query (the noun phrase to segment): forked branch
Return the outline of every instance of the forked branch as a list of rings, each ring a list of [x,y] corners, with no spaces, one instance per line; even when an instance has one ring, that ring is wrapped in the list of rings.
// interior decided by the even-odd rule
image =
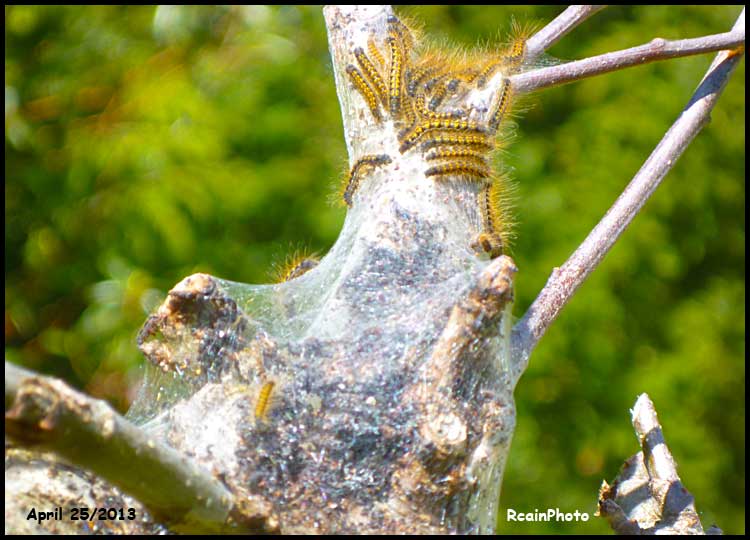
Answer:
[[[512,84],[516,92],[523,93],[564,84],[613,71],[656,61],[743,47],[745,42],[744,27],[729,32],[690,39],[678,40],[668,40],[657,38],[646,44],[626,49],[560,65],[526,72],[512,77]]]
[[[587,19],[607,6],[601,5],[574,5],[567,8],[567,9],[528,40],[526,45],[527,55],[527,59],[533,59],[537,57]]]
[[[603,258],[648,199],[691,142],[708,122],[712,110],[732,73],[744,53],[744,49],[736,49],[718,54],[684,110],[654,150],[642,167],[611,208],[581,245],[561,267],[554,269],[547,283],[523,317],[514,327],[512,342],[513,361],[517,378],[525,370],[531,352],[560,312],[583,282]],[[731,32],[719,36],[744,36],[744,9]]]

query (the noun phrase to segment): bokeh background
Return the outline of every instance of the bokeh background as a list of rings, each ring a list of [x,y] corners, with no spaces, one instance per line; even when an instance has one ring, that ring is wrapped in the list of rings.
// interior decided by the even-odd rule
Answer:
[[[335,241],[346,211],[328,202],[348,164],[320,7],[98,7],[14,6],[5,8],[5,356],[12,361],[61,378],[125,411],[135,394],[143,360],[134,343],[137,331],[174,283],[197,271],[247,283],[269,282],[269,268],[301,245],[324,253]],[[599,517],[584,523],[506,523],[504,508],[593,512],[601,479],[612,479],[637,446],[628,413],[639,393],[648,391],[655,403],[684,482],[694,495],[705,526],[716,523],[730,534],[745,532],[745,170],[745,64],[743,60],[714,111],[712,121],[687,151],[642,212],[543,339],[517,389],[518,424],[504,482],[498,531],[512,533],[582,533],[609,532]],[[517,182],[517,239],[512,253],[518,265],[516,316],[521,316],[556,265],[564,261],[611,204],[683,108],[714,55],[650,64],[541,92],[529,100],[506,160]],[[645,43],[654,37],[683,38],[728,31],[741,10],[736,6],[609,7],[551,49],[546,62],[570,60]],[[505,37],[512,20],[547,22],[562,10],[558,7],[425,6],[400,10],[420,22],[432,39],[462,47],[494,43]]]

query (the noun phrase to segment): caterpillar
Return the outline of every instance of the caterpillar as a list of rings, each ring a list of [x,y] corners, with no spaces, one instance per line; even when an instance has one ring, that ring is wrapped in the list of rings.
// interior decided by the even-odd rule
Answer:
[[[361,170],[364,168],[370,168],[391,163],[391,159],[388,155],[383,154],[379,155],[367,155],[359,159],[350,170],[348,181],[342,197],[347,205],[351,208],[353,195],[356,191],[361,180]]]
[[[464,157],[457,159],[428,168],[424,173],[426,177],[435,176],[462,176],[474,179],[484,179],[490,177],[492,172],[491,169],[483,159],[471,159]]]
[[[354,51],[354,54],[356,59],[366,76],[374,87],[381,101],[384,105],[387,104],[388,95],[388,91],[385,83],[373,64],[365,54],[362,48],[357,47]]]
[[[502,59],[498,59],[500,60],[495,60],[489,63],[481,70],[476,78],[477,87],[481,89],[485,87],[487,82],[494,74],[497,69],[502,65],[503,61]]]
[[[388,17],[387,22],[391,30],[397,34],[400,40],[401,46],[408,56],[408,51],[413,51],[416,47],[415,39],[409,27],[398,18],[392,15]]]
[[[510,73],[514,73],[522,65],[525,58],[526,50],[526,37],[520,37],[515,39],[508,53],[503,57],[504,63]]]
[[[378,64],[381,68],[385,67],[385,61],[380,51],[377,47],[373,38],[371,37],[368,41],[368,51],[370,55]]]
[[[433,94],[428,106],[429,109],[434,112],[440,105],[447,95],[455,93],[458,87],[460,81],[456,78],[452,78],[443,84],[441,84]]]
[[[294,256],[286,263],[281,271],[277,281],[280,282],[286,282],[301,276],[318,265],[319,259],[317,255],[313,254],[307,255]]]
[[[288,255],[282,263],[274,263],[271,278],[274,283],[283,283],[299,277],[319,264],[320,258],[317,253],[311,253],[305,249],[298,249]]]
[[[416,144],[421,137],[428,132],[437,130],[456,131],[464,131],[476,133],[487,133],[487,129],[475,122],[453,118],[444,118],[430,118],[407,132],[401,132],[399,135],[402,144],[399,150],[402,154]]]
[[[409,70],[407,74],[407,83],[406,90],[408,95],[412,97],[416,96],[420,83],[429,77],[435,75],[437,71],[436,67],[430,64],[426,64]]]
[[[272,395],[275,384],[273,381],[267,381],[261,388],[256,402],[255,411],[255,415],[256,421],[265,421],[270,408]]]
[[[473,133],[469,132],[436,131],[425,134],[421,147],[421,151],[425,151],[434,147],[438,147],[446,145],[451,146],[465,146],[472,147],[489,151],[494,148],[494,142],[492,137],[482,132]]]
[[[499,256],[507,249],[512,233],[512,225],[508,217],[509,213],[510,195],[513,190],[506,177],[501,175],[482,187],[478,195],[478,203],[481,220],[481,232],[477,235],[472,243],[472,247],[477,250],[486,253],[492,258]]]
[[[401,106],[401,90],[403,71],[403,53],[402,46],[395,32],[391,31],[387,40],[390,50],[389,88],[389,106],[391,114],[395,119],[397,117]]]
[[[447,119],[458,118],[463,115],[457,111],[439,113],[429,109],[426,104],[424,95],[420,94],[415,98],[415,108],[421,116],[431,119]]]
[[[382,120],[376,93],[365,79],[360,71],[351,65],[347,65],[346,71],[355,87],[365,100],[372,113],[374,118],[378,121]]]
[[[512,97],[512,90],[510,80],[506,78],[504,80],[498,96],[497,102],[493,109],[493,111],[489,123],[489,125],[493,132],[497,130],[505,114],[508,110],[510,106]]]
[[[484,161],[487,153],[487,149],[480,149],[468,147],[449,147],[447,148],[438,148],[428,153],[425,159],[428,160],[464,158],[472,158]]]

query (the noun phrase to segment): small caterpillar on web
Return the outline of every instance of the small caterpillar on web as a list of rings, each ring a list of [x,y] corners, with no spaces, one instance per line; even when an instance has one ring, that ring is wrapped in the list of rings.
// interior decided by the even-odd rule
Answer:
[[[311,253],[305,249],[297,249],[291,255],[287,256],[283,263],[275,263],[272,278],[275,283],[281,283],[286,282],[301,276],[318,265],[320,258],[317,253]]]
[[[255,411],[254,410],[256,421],[262,422],[266,420],[270,408],[272,395],[275,385],[274,381],[267,381],[261,388],[256,402]]]
[[[361,180],[362,168],[373,168],[377,166],[389,164],[392,160],[388,155],[382,154],[380,155],[367,155],[359,159],[350,170],[348,180],[343,195],[343,199],[347,205],[351,207],[353,196],[357,189]]]

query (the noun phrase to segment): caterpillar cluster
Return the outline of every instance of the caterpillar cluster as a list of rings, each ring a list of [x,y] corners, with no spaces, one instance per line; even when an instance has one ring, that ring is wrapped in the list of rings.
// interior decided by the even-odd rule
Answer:
[[[498,130],[510,110],[513,98],[509,76],[519,71],[525,59],[527,32],[517,30],[520,35],[503,54],[457,60],[438,52],[417,53],[413,33],[395,15],[388,18],[387,36],[382,50],[372,37],[368,42],[368,54],[360,47],[353,51],[358,66],[351,64],[346,68],[349,79],[365,101],[376,122],[381,123],[389,116],[398,130],[399,152],[403,154],[416,150],[422,153],[428,166],[424,172],[425,176],[434,178],[459,177],[479,183],[478,208],[483,228],[473,243],[474,248],[493,257],[499,256],[507,242],[507,220],[503,214],[504,182],[493,174],[491,160]],[[448,108],[448,104],[460,102],[460,97],[473,90],[482,89],[499,73],[502,78],[498,90],[491,99],[490,106],[482,121],[470,120],[470,110]],[[345,202],[350,206],[364,168],[391,162],[389,156],[364,156],[352,168],[344,195]]]

